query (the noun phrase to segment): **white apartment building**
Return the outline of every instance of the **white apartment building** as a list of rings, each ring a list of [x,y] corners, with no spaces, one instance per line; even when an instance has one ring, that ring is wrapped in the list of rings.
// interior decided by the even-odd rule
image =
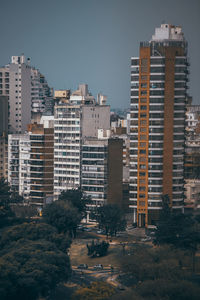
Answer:
[[[30,166],[29,162],[30,158],[30,137],[28,133],[26,134],[9,134],[8,137],[8,181],[12,189],[12,190],[16,191],[22,196],[26,199],[29,197],[30,189]]]
[[[91,198],[92,202],[88,207],[88,219],[90,217],[89,212],[95,208],[103,205],[107,202],[108,184],[108,139],[88,138],[84,140],[82,147],[82,159],[81,174],[82,172],[81,181],[81,187],[85,194]]]
[[[96,102],[94,97],[88,92],[88,86],[84,84],[79,86],[79,89],[71,94],[69,100],[65,103],[61,101],[58,105],[55,106],[55,116],[54,135],[54,193],[55,197],[58,197],[60,193],[64,190],[80,187],[81,171],[81,153],[82,137],[97,137],[99,128],[106,129],[110,129],[110,107],[106,105],[101,105]]]

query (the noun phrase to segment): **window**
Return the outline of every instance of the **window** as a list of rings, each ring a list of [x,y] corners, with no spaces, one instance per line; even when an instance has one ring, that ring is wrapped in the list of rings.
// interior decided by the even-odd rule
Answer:
[[[141,73],[145,73],[148,72],[148,59],[147,58],[143,58],[142,60],[141,58]]]
[[[144,186],[140,186],[139,189],[139,191],[145,191],[146,189],[146,187]]]
[[[142,140],[146,140],[146,138],[147,140],[146,135],[141,135],[140,138]]]
[[[145,90],[141,90],[141,96],[146,95],[147,95],[147,91]]]
[[[147,83],[145,82],[146,83],[141,83],[141,88],[147,88]]]
[[[140,150],[140,154],[146,154],[146,150]]]
[[[147,75],[141,75],[141,80],[147,80]]]
[[[140,143],[140,147],[146,147],[146,143],[142,142]]]
[[[142,177],[144,177],[145,176],[145,172],[139,172],[139,176]]]
[[[145,120],[141,120],[140,123],[140,125],[146,125],[147,123],[147,121]]]
[[[139,198],[145,198],[145,194],[139,194]]]
[[[147,114],[146,116],[146,113],[141,113],[140,116],[140,118],[146,118]]]

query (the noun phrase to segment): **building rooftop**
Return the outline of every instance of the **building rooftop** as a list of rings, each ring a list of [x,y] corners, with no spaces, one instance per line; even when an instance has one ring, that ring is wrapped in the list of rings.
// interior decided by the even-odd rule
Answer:
[[[152,40],[151,41],[171,40],[180,41],[185,41],[181,26],[176,26],[169,24],[161,24],[161,26],[160,27],[155,29],[155,34],[152,36]]]

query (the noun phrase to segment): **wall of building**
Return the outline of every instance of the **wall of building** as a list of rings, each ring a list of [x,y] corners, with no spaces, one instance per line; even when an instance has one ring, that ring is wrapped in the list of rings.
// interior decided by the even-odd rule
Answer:
[[[120,205],[118,206],[122,207],[123,205],[122,184],[123,178],[122,180],[123,174],[123,140],[119,139],[112,139],[112,138],[108,140],[108,188],[107,203]]]

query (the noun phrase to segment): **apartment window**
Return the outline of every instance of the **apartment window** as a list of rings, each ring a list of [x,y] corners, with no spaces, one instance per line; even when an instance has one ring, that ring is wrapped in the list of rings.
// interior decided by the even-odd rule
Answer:
[[[139,176],[142,177],[144,177],[145,176],[145,172],[139,172]]]
[[[147,95],[147,91],[146,90],[142,90],[141,92],[141,96],[146,95]]]
[[[141,58],[141,72],[144,73],[148,72],[148,59],[147,58],[143,58],[142,60]]]
[[[140,130],[140,132],[146,132],[146,127],[141,127]]]
[[[146,140],[147,139],[146,135],[141,135],[140,138],[142,140]]]
[[[146,125],[147,123],[147,121],[145,120],[141,120],[140,123],[140,125]]]
[[[139,59],[132,59],[132,65],[139,65]]]
[[[141,184],[145,184],[145,179],[140,179],[139,182]]]
[[[151,67],[150,72],[153,73],[165,73],[165,67]]]
[[[146,116],[146,113],[141,113],[140,116],[140,118],[146,118],[147,114]]]
[[[141,88],[147,88],[147,83],[145,82],[146,83],[141,83]]]
[[[146,147],[146,143],[142,142],[141,144],[140,142],[140,147]]]
[[[139,191],[145,191],[146,189],[146,187],[144,186],[140,186],[139,189]]]
[[[147,75],[141,75],[141,80],[147,80]]]
[[[140,164],[139,168],[140,166],[140,169],[146,169],[146,165],[142,164]]]
[[[146,154],[146,150],[142,150],[144,149],[140,150],[140,154]]]
[[[145,198],[145,194],[139,194],[139,198]]]
[[[141,156],[139,159],[140,162],[146,162],[146,157]]]

